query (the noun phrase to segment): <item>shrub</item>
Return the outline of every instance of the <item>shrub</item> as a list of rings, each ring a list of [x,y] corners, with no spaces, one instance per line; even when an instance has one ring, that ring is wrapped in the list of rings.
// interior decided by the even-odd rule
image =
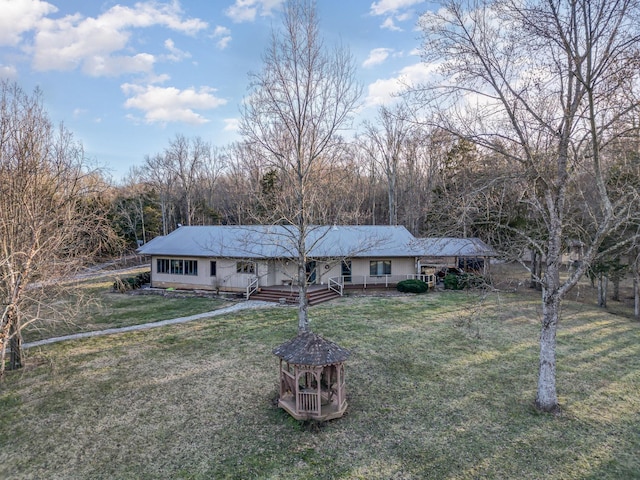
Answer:
[[[463,282],[460,281],[461,277],[460,275],[451,274],[447,274],[443,279],[444,289],[459,290],[463,289]]]
[[[485,281],[484,276],[466,273],[460,275],[448,274],[444,277],[443,281],[445,289],[457,290],[461,290],[467,288],[480,288],[485,285]]]
[[[129,277],[122,279],[118,278],[114,281],[113,288],[116,291],[124,292],[125,291],[141,288],[143,284],[150,283],[150,271],[146,271],[140,273],[133,277]]]
[[[139,286],[150,283],[151,279],[151,272],[149,271],[139,273],[136,277],[141,285]]]
[[[397,286],[397,290],[401,292],[408,293],[422,293],[427,292],[428,288],[428,284],[422,280],[414,279],[409,279],[398,282]]]

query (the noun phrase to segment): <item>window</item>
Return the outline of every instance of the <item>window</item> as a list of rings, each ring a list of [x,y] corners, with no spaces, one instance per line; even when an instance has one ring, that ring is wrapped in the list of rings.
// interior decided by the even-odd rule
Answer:
[[[177,274],[182,275],[183,273],[183,260],[171,260],[171,266],[170,273],[173,274]]]
[[[157,272],[160,273],[169,273],[170,271],[170,261],[167,259],[157,259]]]
[[[237,261],[237,273],[240,273],[255,274],[255,264],[252,262],[239,261],[238,263]]]
[[[181,275],[185,275],[198,276],[198,264],[197,260],[168,259],[157,259],[157,273],[163,273]]]
[[[210,261],[210,276],[217,276],[217,265],[216,261]]]
[[[198,270],[197,268],[198,264],[197,260],[184,260],[184,274],[187,275],[197,276],[198,274]]]
[[[374,276],[391,275],[391,260],[381,260],[379,261],[370,261],[370,275]]]

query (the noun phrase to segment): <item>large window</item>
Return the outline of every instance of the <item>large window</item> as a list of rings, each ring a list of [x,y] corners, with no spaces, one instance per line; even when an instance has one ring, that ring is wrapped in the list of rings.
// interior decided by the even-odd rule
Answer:
[[[255,263],[253,262],[240,261],[238,262],[237,263],[237,273],[240,273],[255,274]]]
[[[157,259],[157,272],[160,273],[170,273],[170,260],[168,259]]]
[[[198,274],[198,262],[195,260],[184,260],[184,274],[187,275],[197,276]]]
[[[370,276],[376,276],[391,275],[391,260],[380,260],[378,261],[370,261]]]
[[[169,259],[157,259],[157,273],[163,273],[179,275],[183,275],[198,276],[198,264],[197,260]]]

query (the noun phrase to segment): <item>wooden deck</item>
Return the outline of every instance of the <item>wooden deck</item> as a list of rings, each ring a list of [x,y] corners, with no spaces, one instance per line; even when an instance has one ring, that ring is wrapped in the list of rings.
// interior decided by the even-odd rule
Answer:
[[[284,286],[276,286],[262,287],[250,296],[251,299],[275,302],[289,304],[297,304],[299,300],[298,286],[282,285]],[[309,285],[307,291],[307,298],[310,305],[314,305],[328,301],[339,297],[340,295],[334,291],[328,289],[326,285]]]

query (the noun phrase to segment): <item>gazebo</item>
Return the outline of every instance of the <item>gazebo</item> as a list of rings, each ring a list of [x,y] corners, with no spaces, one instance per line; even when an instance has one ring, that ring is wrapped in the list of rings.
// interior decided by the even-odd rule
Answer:
[[[279,369],[280,384],[278,405],[297,420],[329,420],[341,417],[347,409],[345,385],[344,363],[349,356],[350,352],[312,332],[303,332],[274,349],[273,353],[280,358]]]

